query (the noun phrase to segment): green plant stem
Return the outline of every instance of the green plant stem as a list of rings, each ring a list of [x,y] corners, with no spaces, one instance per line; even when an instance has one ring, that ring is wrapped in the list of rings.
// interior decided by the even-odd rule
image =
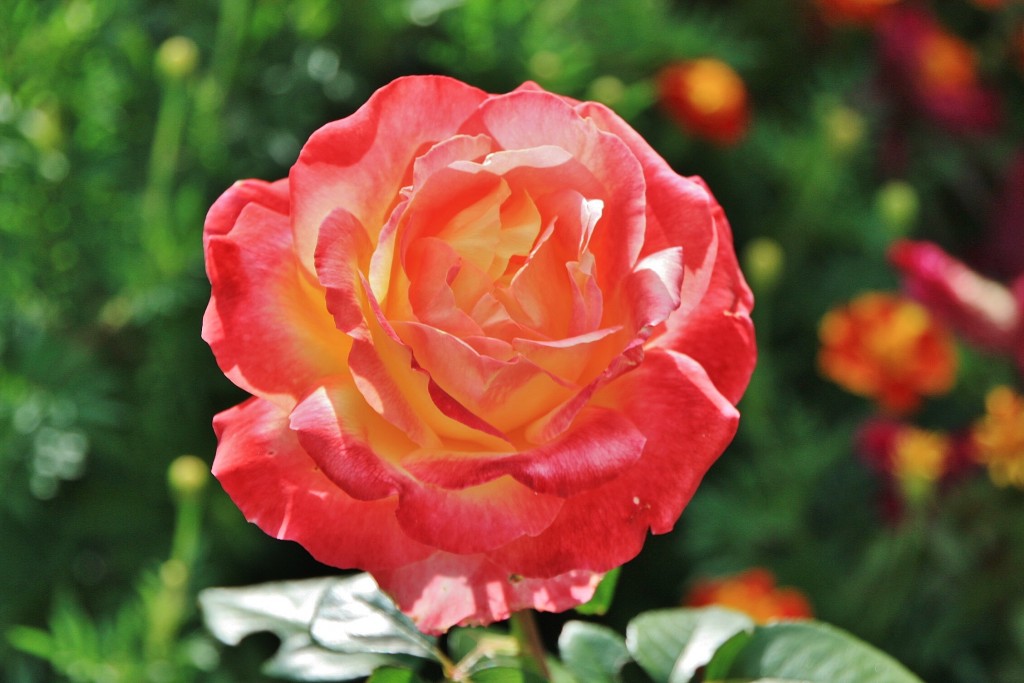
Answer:
[[[546,662],[546,652],[541,639],[533,611],[529,610],[523,610],[512,615],[510,619],[511,632],[518,642],[523,655],[533,662],[539,674],[546,680],[550,680],[550,674]]]
[[[147,183],[142,196],[142,220],[141,233],[144,247],[151,261],[161,274],[172,274],[178,261],[173,232],[173,186],[178,167],[178,159],[189,106],[188,84],[180,79],[165,79],[149,160]]]

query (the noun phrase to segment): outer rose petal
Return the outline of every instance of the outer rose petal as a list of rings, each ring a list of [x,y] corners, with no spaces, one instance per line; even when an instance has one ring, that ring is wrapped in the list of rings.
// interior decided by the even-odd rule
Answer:
[[[290,174],[296,244],[302,262],[311,272],[318,228],[323,219],[337,207],[344,208],[369,229],[382,226],[398,198],[398,190],[411,180],[413,160],[433,144],[454,134],[461,124],[487,96],[484,92],[453,79],[434,76],[400,78],[381,88],[356,112],[347,118],[327,124],[314,133],[306,143]],[[369,235],[376,242],[376,233]]]
[[[679,176],[651,146],[620,117],[605,106],[589,101],[576,107],[580,114],[591,119],[598,126],[622,139],[641,163],[647,188],[646,229],[641,257],[670,247],[683,246],[685,270],[678,314],[684,314],[698,304],[707,288],[718,249],[721,232],[714,227],[712,212],[717,206],[703,182],[697,178],[686,178]]]
[[[677,311],[668,319],[660,334],[656,333],[650,344],[687,354],[701,364],[721,393],[734,405],[744,393],[756,363],[756,344],[750,312],[753,306],[753,296],[740,270],[732,246],[731,228],[720,206],[714,202],[713,211],[715,229],[719,235],[716,258],[708,290],[696,308],[688,314]]]
[[[394,570],[374,573],[379,585],[394,598],[400,609],[411,617],[421,630],[430,634],[441,634],[454,625],[486,624],[506,619],[514,612],[524,609],[558,612],[589,601],[603,575],[586,571],[572,571],[547,579],[524,578],[513,575],[479,555],[457,555],[438,553],[425,560]]]
[[[274,401],[287,408],[295,404],[321,377],[343,372],[349,341],[336,330],[316,283],[297,266],[288,216],[268,207],[282,208],[282,186],[247,182],[232,186],[211,209],[206,226],[206,265],[212,285],[212,296],[204,317],[202,337],[209,343],[223,371],[235,384],[252,393]]]
[[[331,482],[301,448],[294,432],[288,428],[288,415],[269,402],[259,399],[251,399],[216,416],[213,425],[219,441],[213,471],[228,494],[249,520],[274,537],[298,542],[320,562],[340,568],[363,568],[372,571],[401,566],[427,558],[434,550],[407,537],[398,525],[395,516],[395,498],[363,503],[352,499]]]
[[[520,540],[489,554],[492,560],[516,573],[536,577],[550,577],[575,569],[605,572],[633,558],[641,549],[649,528],[653,533],[669,532],[711,464],[731,441],[738,423],[738,412],[716,389],[702,369],[693,359],[666,350],[652,349],[637,369],[620,377],[597,393],[594,402],[623,412],[648,439],[641,459],[620,476],[595,489],[569,498],[555,522],[540,536]]]
[[[260,180],[251,179],[236,182],[218,198],[207,214],[204,229],[204,249],[210,237],[229,233],[234,227],[240,213],[250,203],[261,205],[275,212],[287,215],[289,210],[289,181],[285,179],[270,183]]]

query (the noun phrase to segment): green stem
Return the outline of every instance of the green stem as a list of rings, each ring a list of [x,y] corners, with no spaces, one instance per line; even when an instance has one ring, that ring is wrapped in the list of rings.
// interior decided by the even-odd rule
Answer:
[[[546,680],[550,680],[550,674],[546,662],[546,652],[541,639],[533,611],[525,610],[513,614],[510,619],[511,632],[518,642],[520,646],[521,653],[527,657],[535,666],[538,673]]]
[[[150,153],[147,183],[142,196],[142,226],[141,233],[145,250],[156,267],[163,273],[172,272],[178,259],[173,232],[173,186],[178,167],[178,160],[189,104],[187,84],[183,80],[170,78],[165,81]]]

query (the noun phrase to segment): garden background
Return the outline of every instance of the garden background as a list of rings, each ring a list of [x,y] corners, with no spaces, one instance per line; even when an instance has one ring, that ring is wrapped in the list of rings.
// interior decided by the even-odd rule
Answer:
[[[862,436],[881,408],[824,377],[817,364],[821,317],[869,291],[899,292],[901,279],[886,254],[899,237],[933,241],[1003,283],[1024,270],[1024,8],[1012,0],[908,2],[768,0],[515,0],[219,0],[0,0],[0,359],[0,634],[0,679],[7,681],[254,681],[276,642],[269,635],[224,648],[203,630],[194,600],[199,589],[328,574],[298,546],[268,538],[246,521],[219,488],[179,461],[168,487],[168,466],[184,453],[211,463],[215,446],[210,417],[244,398],[223,376],[199,334],[208,292],[200,236],[206,209],[236,178],[283,178],[310,132],[355,110],[375,89],[401,74],[442,73],[497,93],[530,79],[559,94],[604,102],[628,119],[680,173],[704,176],[730,217],[742,263],[755,292],[760,363],[742,403],[740,433],[706,479],[672,534],[651,539],[640,556],[624,568],[607,623],[619,629],[641,610],[681,604],[697,580],[763,567],[806,596],[816,616],[881,647],[930,682],[1009,683],[1024,680],[1024,490],[996,484],[976,462],[906,475]],[[1022,385],[1013,359],[958,339],[955,385],[898,419],[953,439],[978,422],[993,387]],[[746,99],[729,135],[672,107],[665,67],[700,58],[718,59],[739,74]],[[875,5],[928,17],[930,29],[955,38],[924,69],[951,89],[931,98],[914,79],[913,57],[891,48],[893,19],[862,10]],[[569,616],[541,615],[541,628],[550,637]],[[912,30],[896,30],[896,45],[909,45]]]

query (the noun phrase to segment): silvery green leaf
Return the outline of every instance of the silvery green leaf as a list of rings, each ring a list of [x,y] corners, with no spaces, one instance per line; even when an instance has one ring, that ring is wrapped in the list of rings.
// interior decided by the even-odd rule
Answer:
[[[313,640],[331,650],[345,652],[368,652],[394,654],[406,654],[424,658],[433,658],[434,640],[420,632],[409,618],[399,611],[392,601],[380,591],[373,578],[364,573],[334,583],[328,587],[321,600],[310,629]]]
[[[754,629],[754,622],[744,614],[716,607],[657,610],[640,614],[628,624],[626,642],[630,653],[641,667],[658,683],[688,683],[700,667],[708,663],[719,648],[737,634]]]
[[[199,598],[206,626],[215,637],[229,645],[238,644],[246,635],[264,631],[272,632],[282,641],[279,649],[265,667],[266,673],[298,680],[343,680],[368,676],[375,669],[386,664],[407,664],[410,656],[433,657],[433,640],[420,633],[408,618],[399,611],[368,574],[270,583],[240,588],[213,588],[201,592]]]

